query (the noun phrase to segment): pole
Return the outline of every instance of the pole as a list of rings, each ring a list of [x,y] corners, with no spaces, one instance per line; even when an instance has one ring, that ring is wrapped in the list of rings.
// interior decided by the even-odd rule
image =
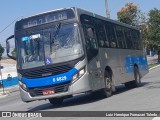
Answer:
[[[3,95],[4,93],[4,87],[2,77],[1,64],[1,58],[0,61],[0,74],[2,83]]]
[[[105,0],[106,13],[107,18],[110,18],[110,16],[108,4],[108,0]]]

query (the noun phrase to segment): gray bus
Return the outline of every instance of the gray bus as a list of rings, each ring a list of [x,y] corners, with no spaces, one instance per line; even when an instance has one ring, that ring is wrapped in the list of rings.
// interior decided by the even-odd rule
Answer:
[[[92,92],[98,91],[105,97],[111,96],[114,91],[116,86],[123,84],[128,88],[136,87],[141,85],[141,79],[148,71],[147,59],[143,50],[143,46],[139,29],[101,16],[78,8],[74,8],[61,9],[40,14],[22,19],[15,24],[15,34],[6,40],[7,52],[8,56],[17,60],[17,68],[20,91],[22,101],[27,102],[38,100],[48,99],[51,104],[61,104],[65,98],[81,93]],[[13,37],[15,38],[16,52],[16,57],[9,55],[9,42]]]

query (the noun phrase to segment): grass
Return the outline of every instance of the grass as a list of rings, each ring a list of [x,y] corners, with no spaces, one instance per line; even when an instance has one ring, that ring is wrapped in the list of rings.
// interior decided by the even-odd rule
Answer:
[[[154,64],[149,64],[149,69],[158,65],[160,65],[159,63],[152,63]]]

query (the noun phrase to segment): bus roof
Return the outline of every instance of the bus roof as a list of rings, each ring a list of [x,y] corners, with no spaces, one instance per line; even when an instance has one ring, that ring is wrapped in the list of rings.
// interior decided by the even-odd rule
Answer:
[[[23,18],[20,20],[19,21],[26,19],[27,19],[38,16],[45,14],[48,14],[49,13],[61,11],[71,9],[76,11],[80,14],[84,14],[98,18],[103,20],[106,21],[116,24],[127,27],[133,29],[139,30],[140,29],[134,26],[129,25],[125,23],[120,22],[116,20],[113,20],[111,19],[97,14],[83,9],[75,7],[70,7],[68,8],[62,8],[54,10],[44,12],[37,14],[27,17]]]
[[[24,19],[26,19],[38,16],[45,14],[46,14],[50,13],[64,10],[71,9],[73,7],[69,8],[62,8],[48,11],[36,14],[26,17],[22,18],[20,21]]]
[[[140,29],[135,26],[132,26],[128,24],[115,20],[113,20],[111,19],[100,15],[86,10],[80,8],[76,8],[74,9],[78,9],[77,10],[80,14],[84,14],[97,18],[102,19],[102,20],[110,22],[116,24],[127,27],[133,29],[139,30]]]

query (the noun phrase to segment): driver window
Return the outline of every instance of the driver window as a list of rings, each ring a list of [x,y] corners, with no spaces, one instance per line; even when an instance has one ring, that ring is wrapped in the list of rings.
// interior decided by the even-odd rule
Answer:
[[[91,26],[86,26],[88,25],[84,26],[84,31],[86,42],[87,56],[88,54],[88,60],[90,60],[97,55],[98,51],[98,44],[97,43],[95,31],[93,27]]]
[[[93,28],[91,27],[86,27],[86,37],[87,49],[94,50],[98,49],[98,47],[96,41],[95,32]]]
[[[93,29],[89,27],[87,30],[87,34],[90,38],[94,38],[93,31]]]

